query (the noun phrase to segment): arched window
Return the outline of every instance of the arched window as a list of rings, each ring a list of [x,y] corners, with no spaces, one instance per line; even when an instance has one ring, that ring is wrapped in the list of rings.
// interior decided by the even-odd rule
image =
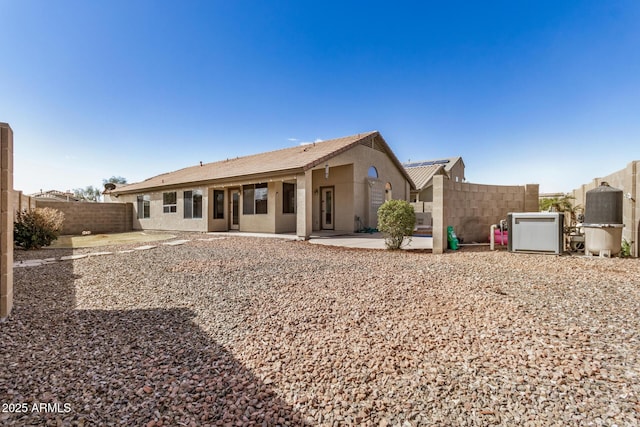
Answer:
[[[368,171],[368,177],[371,178],[378,178],[378,172],[375,166],[371,166]]]

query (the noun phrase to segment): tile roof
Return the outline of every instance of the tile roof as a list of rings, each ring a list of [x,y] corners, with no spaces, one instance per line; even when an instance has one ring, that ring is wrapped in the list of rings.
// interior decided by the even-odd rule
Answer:
[[[415,184],[417,190],[421,190],[425,188],[430,181],[435,175],[444,171],[444,167],[441,165],[429,165],[431,166],[426,166],[406,168],[407,172]]]
[[[38,199],[50,200],[65,201],[74,201],[76,202],[81,200],[79,198],[75,197],[74,193],[55,190],[49,190],[47,191],[41,191],[37,193],[29,194],[28,196]]]
[[[454,157],[450,158],[440,159],[408,163],[402,164],[413,181],[417,190],[420,190],[424,189],[435,175],[450,171],[453,166],[459,161],[461,161],[461,157]]]
[[[384,149],[406,178],[411,183],[409,176],[378,131],[372,131],[355,135],[257,154],[198,165],[159,175],[140,182],[122,186],[111,192],[115,194],[135,193],[144,190],[193,183],[207,183],[219,180],[238,178],[256,175],[283,172],[299,173],[312,168],[361,143],[376,143]]]

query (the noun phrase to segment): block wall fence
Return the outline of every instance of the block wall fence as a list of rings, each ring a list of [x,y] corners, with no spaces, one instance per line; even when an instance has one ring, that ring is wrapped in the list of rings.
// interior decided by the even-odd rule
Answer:
[[[433,254],[443,253],[448,247],[447,232],[447,226],[453,226],[456,233],[466,243],[476,242],[480,243],[489,242],[490,226],[505,218],[509,212],[538,212],[539,184],[529,184],[522,186],[502,186],[455,182],[442,175],[433,177]]]
[[[80,235],[84,231],[91,231],[93,234],[98,233],[116,233],[132,231],[133,223],[133,205],[130,203],[109,203],[75,202],[49,201],[37,200],[35,205],[39,208],[49,207],[61,211],[65,216],[61,234],[66,235]]]
[[[24,195],[22,191],[13,191],[13,205],[14,215],[13,220],[15,221],[16,217],[16,213],[22,211],[30,211],[36,208],[36,202],[35,198],[25,195]]]
[[[13,132],[10,126],[5,123],[0,123],[0,216],[1,220],[0,227],[0,320],[8,317],[11,312],[13,305],[13,222],[15,213],[14,208],[13,179]]]
[[[636,160],[629,163],[626,167],[607,176],[600,178],[595,178],[592,182],[582,185],[579,189],[574,189],[571,195],[575,198],[574,203],[580,205],[584,208],[586,205],[586,193],[591,190],[597,188],[602,182],[606,182],[612,187],[622,190],[625,196],[623,199],[623,221],[624,225],[622,238],[631,243],[631,254],[634,258],[639,256],[639,245],[640,235],[639,231],[640,225],[640,208],[638,205],[638,198],[640,195],[640,175],[638,175],[640,168],[640,161]]]

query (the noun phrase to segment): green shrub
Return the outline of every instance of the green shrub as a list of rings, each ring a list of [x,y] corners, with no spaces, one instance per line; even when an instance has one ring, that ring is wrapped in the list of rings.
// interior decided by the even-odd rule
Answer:
[[[412,205],[404,200],[389,200],[380,206],[377,212],[378,218],[378,230],[385,233],[385,243],[388,249],[400,249],[402,245],[405,236],[412,236],[415,224],[415,213]]]
[[[631,243],[633,242],[630,242],[625,239],[623,239],[621,247],[621,251],[620,256],[624,258],[630,257],[631,255]]]
[[[39,248],[50,245],[58,237],[63,225],[64,218],[64,214],[56,209],[48,208],[38,208],[33,210],[18,212],[16,220],[14,223],[14,242],[19,246],[25,249]]]

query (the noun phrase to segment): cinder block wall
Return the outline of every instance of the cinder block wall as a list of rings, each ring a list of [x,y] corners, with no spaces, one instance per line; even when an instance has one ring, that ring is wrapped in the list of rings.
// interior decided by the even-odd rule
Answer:
[[[14,219],[15,222],[15,215],[17,212],[26,210],[28,211],[32,210],[36,208],[36,202],[35,198],[25,195],[24,195],[22,191],[13,191],[13,197]]]
[[[455,182],[444,176],[434,176],[433,186],[434,190],[433,213],[433,253],[442,253],[447,247],[447,226],[453,226],[456,233],[465,243],[478,242],[488,242],[490,226],[505,218],[509,212],[535,212],[539,210],[538,204],[539,184],[528,184],[524,186],[502,186]]]
[[[133,205],[130,203],[102,203],[80,202],[70,202],[48,201],[37,200],[35,205],[39,208],[43,208],[47,207],[59,210],[64,213],[65,217],[62,234],[67,235],[78,235],[85,231],[90,231],[93,233],[110,233],[127,232],[132,231],[133,211]]]
[[[580,188],[573,190],[572,194],[575,199],[574,203],[580,205],[584,208],[586,205],[586,193],[591,190],[597,188],[602,182],[606,182],[613,187],[622,190],[625,195],[631,195],[630,199],[625,197],[623,200],[623,222],[625,226],[623,230],[623,238],[631,243],[631,253],[633,257],[639,257],[640,223],[640,208],[638,205],[638,200],[640,185],[640,177],[637,172],[640,168],[640,161],[635,161],[629,162],[626,167],[607,176],[600,178],[595,178],[592,182],[582,185]]]
[[[13,132],[10,126],[5,123],[0,123],[0,239],[0,319],[6,318],[11,312],[13,304],[13,221],[14,217],[13,172]]]

